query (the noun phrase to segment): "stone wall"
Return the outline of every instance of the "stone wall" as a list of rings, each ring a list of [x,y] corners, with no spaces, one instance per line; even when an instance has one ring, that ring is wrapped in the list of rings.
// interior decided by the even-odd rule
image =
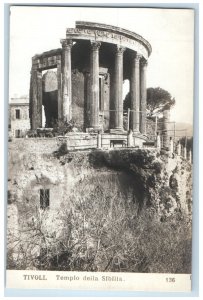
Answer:
[[[67,147],[68,150],[87,149],[93,148],[97,148],[98,143],[96,134],[80,133],[72,133],[74,134],[69,133],[65,138],[65,139],[62,138],[62,144],[64,140],[65,143],[66,143]]]
[[[17,153],[18,156],[25,154],[26,152],[28,153],[45,154],[51,154],[55,151],[57,151],[59,146],[57,138],[45,138],[47,139],[41,138],[21,138],[17,140],[13,140],[13,141],[9,143],[9,149],[10,149],[12,153]]]
[[[90,83],[89,72],[82,73],[78,71],[78,69],[74,69],[72,72],[72,118],[75,123],[75,126],[81,131],[88,127],[89,127],[89,118],[90,120],[88,103],[90,95]],[[99,123],[102,128],[105,131],[109,129],[109,119],[110,97],[109,93],[110,89],[110,75],[107,71],[107,68],[100,67],[100,104]]]
[[[78,129],[82,131],[84,128],[84,122],[85,118],[84,113],[84,106],[85,108],[84,97],[85,81],[83,73],[80,72],[76,69],[72,71],[72,118],[75,123],[75,125]]]

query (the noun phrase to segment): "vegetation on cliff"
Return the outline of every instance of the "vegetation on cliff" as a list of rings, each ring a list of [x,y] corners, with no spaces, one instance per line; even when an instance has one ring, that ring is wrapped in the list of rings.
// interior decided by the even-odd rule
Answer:
[[[8,243],[7,267],[11,269],[28,269],[84,271],[135,272],[191,273],[191,187],[189,183],[192,177],[187,177],[191,170],[182,159],[178,162],[169,158],[166,152],[159,154],[155,151],[143,150],[127,150],[119,150],[108,151],[76,152],[67,152],[54,158],[54,164],[59,164],[66,168],[75,168],[79,170],[89,169],[85,177],[81,177],[79,172],[78,181],[67,195],[66,201],[62,203],[59,210],[41,209],[36,205],[34,215],[29,217],[27,211],[23,209],[23,203],[19,204],[17,200],[9,202],[10,208],[17,208],[20,214],[18,230],[10,232]],[[187,190],[182,189],[181,183],[183,179],[188,185]]]

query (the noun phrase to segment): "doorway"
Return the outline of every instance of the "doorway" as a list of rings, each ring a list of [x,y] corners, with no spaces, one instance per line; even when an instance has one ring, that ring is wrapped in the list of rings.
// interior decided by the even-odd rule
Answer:
[[[58,125],[58,89],[57,76],[56,69],[52,69],[50,70],[42,72],[44,73],[42,79],[42,127],[48,128],[52,128]]]

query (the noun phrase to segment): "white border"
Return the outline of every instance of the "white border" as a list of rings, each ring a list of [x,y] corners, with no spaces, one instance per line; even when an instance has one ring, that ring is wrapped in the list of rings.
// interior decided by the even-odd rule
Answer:
[[[5,164],[4,159],[6,150],[4,148],[5,139],[4,138],[4,123],[5,125],[4,112],[5,112],[4,107],[5,103],[1,106],[0,115],[0,128],[1,146],[0,151],[1,155],[1,165],[0,169],[1,183],[5,182],[4,181],[4,169],[3,165]],[[200,24],[199,28],[200,32],[199,36],[200,42],[199,48],[200,50],[200,58],[199,65],[202,66],[202,36],[201,31],[203,27],[202,21],[203,17],[202,10],[202,4],[199,2],[192,2],[192,4],[199,4],[199,16]],[[200,229],[202,224],[202,209],[203,211],[202,202],[202,190],[201,186],[202,172],[202,159],[200,156],[198,164],[200,171],[200,195],[199,197],[200,201],[199,206],[199,210],[201,214],[200,219]],[[25,4],[25,2],[16,0],[17,1],[0,1],[1,9],[1,13],[0,17],[1,23],[4,23],[4,4]],[[1,266],[1,276],[0,281],[1,285],[0,292],[0,298],[5,297],[3,296],[4,286],[4,262]],[[152,3],[150,4],[164,5],[164,3],[157,2],[148,0],[149,1],[142,1],[142,3],[129,0],[126,2],[129,4],[139,4],[143,5]],[[1,184],[1,204],[0,208],[2,213],[2,220],[4,220],[4,206],[3,202],[4,196],[4,189],[2,189],[3,184]],[[0,91],[1,89],[2,95],[1,100],[3,103],[4,95],[3,91],[4,89],[4,85],[3,81],[4,75],[4,69],[2,69],[0,82],[1,86]],[[43,4],[68,4],[73,2],[61,0],[60,3],[56,3],[55,1],[48,1],[44,0]],[[172,4],[176,5],[181,4],[191,4],[191,1],[170,1],[169,5]],[[199,99],[201,99],[199,102],[199,112],[202,112],[202,89],[202,85],[200,85],[200,92]],[[202,273],[202,266],[200,269],[200,276],[199,280],[200,284],[200,290],[199,297],[202,296],[202,287],[201,282],[203,282]],[[4,52],[3,47],[0,47],[1,55],[1,60],[0,65],[4,67],[4,58],[3,54]],[[202,127],[202,116],[200,115],[199,122],[200,136],[201,137]],[[101,2],[96,2],[97,6],[100,3],[109,5],[109,0],[105,0]],[[111,4],[116,4],[123,5],[125,2],[115,1],[111,1]],[[4,257],[4,246],[1,242],[1,257]],[[202,153],[202,137],[200,138],[199,145],[200,153]],[[202,238],[199,241],[200,251],[200,255],[203,251],[202,246]],[[82,1],[74,1],[74,4],[83,4],[88,2],[80,0]],[[1,26],[1,37],[4,38],[4,26]],[[5,230],[1,225],[1,237],[3,238]],[[203,265],[202,256],[200,256],[199,265],[201,266]],[[30,0],[28,4],[36,4],[36,2]],[[202,78],[202,67],[200,67],[200,78]],[[95,4],[95,1],[89,1],[88,4]],[[174,296],[173,296],[173,298],[179,298]],[[1,45],[5,45],[2,42]],[[3,261],[1,258],[1,264]],[[84,295],[80,294],[82,296]],[[28,299],[30,298],[26,297]]]

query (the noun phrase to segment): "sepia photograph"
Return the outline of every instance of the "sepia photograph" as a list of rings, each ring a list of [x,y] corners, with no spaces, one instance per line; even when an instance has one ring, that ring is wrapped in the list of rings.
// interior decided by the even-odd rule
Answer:
[[[12,6],[10,9],[9,72],[8,133],[7,224],[6,283],[8,288],[50,288],[155,291],[191,291],[192,257],[193,150],[194,51],[194,9],[102,7]]]

